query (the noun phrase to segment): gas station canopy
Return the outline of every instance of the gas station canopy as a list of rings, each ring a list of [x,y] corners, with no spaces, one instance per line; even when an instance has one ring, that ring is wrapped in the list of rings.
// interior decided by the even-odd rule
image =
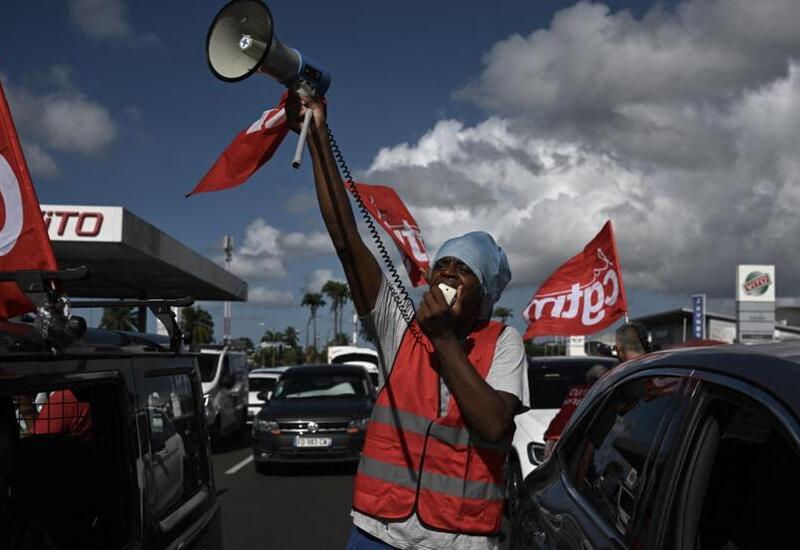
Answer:
[[[78,281],[64,281],[63,286],[68,296],[90,298],[166,299],[190,296],[197,300],[222,301],[247,301],[247,283],[221,267],[122,207],[57,205],[40,205],[59,268],[85,266],[91,271],[88,278]]]

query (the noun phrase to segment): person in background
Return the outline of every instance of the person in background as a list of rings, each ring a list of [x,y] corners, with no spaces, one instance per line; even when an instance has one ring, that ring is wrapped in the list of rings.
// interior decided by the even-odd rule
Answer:
[[[544,455],[545,459],[549,458],[556,443],[560,437],[567,423],[589,390],[608,370],[608,369],[602,365],[598,364],[591,367],[585,374],[586,380],[586,384],[577,385],[570,388],[561,406],[559,411],[551,421],[544,435],[545,444]]]
[[[638,322],[630,322],[624,324],[618,328],[615,334],[617,354],[621,362],[629,361],[652,351],[652,346],[649,339],[649,335],[645,326]]]
[[[32,396],[19,396],[19,403],[20,415],[24,421],[27,428],[27,435],[60,434],[70,435],[82,439],[92,439],[92,421],[90,404],[84,401],[79,401],[71,389],[62,389],[51,392],[46,401],[38,412]]]

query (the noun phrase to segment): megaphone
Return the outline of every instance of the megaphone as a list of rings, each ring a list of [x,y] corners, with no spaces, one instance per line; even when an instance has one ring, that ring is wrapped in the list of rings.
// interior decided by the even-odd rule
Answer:
[[[238,82],[258,72],[271,76],[279,82],[305,95],[314,96],[323,96],[330,86],[330,74],[309,58],[302,56],[299,51],[284,44],[276,37],[271,12],[261,0],[232,0],[217,13],[209,29],[206,42],[207,61],[212,73],[218,78],[227,82]],[[299,167],[311,117],[310,109],[306,114],[292,164],[295,168]]]

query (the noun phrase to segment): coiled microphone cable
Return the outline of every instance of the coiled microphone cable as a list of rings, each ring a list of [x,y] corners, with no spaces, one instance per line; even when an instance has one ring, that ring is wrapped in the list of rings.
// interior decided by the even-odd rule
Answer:
[[[349,190],[355,201],[371,236],[377,248],[382,261],[389,275],[390,292],[410,330],[417,340],[421,342],[421,335],[417,326],[413,322],[417,313],[412,300],[396,268],[367,207],[366,207],[341,151],[334,137],[330,126],[326,124],[326,128],[331,149]]]

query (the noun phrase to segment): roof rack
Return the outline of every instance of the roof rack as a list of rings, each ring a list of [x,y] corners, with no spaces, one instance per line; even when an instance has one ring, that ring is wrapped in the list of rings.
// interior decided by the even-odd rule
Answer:
[[[183,341],[183,334],[177,322],[175,313],[172,311],[172,307],[188,307],[194,304],[194,300],[191,296],[174,299],[132,300],[88,301],[70,301],[68,306],[72,309],[85,308],[147,307],[166,328],[170,342],[170,351],[179,352]]]
[[[11,272],[0,272],[0,282],[14,282],[25,296],[31,301],[37,311],[34,326],[40,337],[56,352],[70,342],[81,338],[86,330],[86,323],[83,318],[69,315],[70,309],[85,308],[147,307],[166,328],[170,342],[170,351],[180,353],[183,336],[171,307],[189,307],[194,303],[194,299],[189,297],[167,300],[158,299],[154,300],[70,301],[60,289],[59,281],[84,279],[89,275],[89,270],[84,265],[76,268],[49,271],[39,270],[22,270]]]

